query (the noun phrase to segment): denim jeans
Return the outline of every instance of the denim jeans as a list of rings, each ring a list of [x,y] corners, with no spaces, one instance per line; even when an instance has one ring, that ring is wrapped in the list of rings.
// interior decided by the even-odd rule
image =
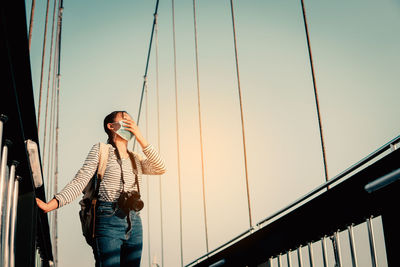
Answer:
[[[115,267],[124,266],[135,267],[140,265],[142,250],[142,224],[140,216],[140,212],[130,211],[131,227],[128,227],[127,216],[124,211],[123,211],[117,207],[116,203],[99,201],[98,202],[96,213],[95,236],[95,243],[93,250],[96,262],[96,267]]]

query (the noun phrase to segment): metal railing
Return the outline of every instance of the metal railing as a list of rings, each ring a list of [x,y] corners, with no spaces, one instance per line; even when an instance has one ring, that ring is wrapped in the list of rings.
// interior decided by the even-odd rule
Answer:
[[[0,173],[0,218],[1,216],[0,225],[1,234],[0,245],[0,260],[1,266],[8,267],[15,267],[15,241],[16,221],[18,198],[20,177],[16,175],[16,169],[18,165],[18,161],[12,161],[10,167],[7,165],[9,150],[12,144],[12,142],[6,139],[3,146],[3,133],[4,125],[7,120],[7,116],[0,114],[0,146],[2,146]]]
[[[274,267],[279,266],[286,266],[290,267],[295,266],[321,266],[325,267],[332,266],[338,267],[345,266],[349,266],[356,267],[365,266],[368,256],[370,259],[370,265],[374,267],[378,265],[375,238],[375,233],[373,225],[374,220],[378,220],[381,218],[373,218],[371,217],[366,219],[366,221],[357,225],[349,225],[344,231],[337,230],[332,235],[323,237],[319,240],[315,242],[310,242],[305,246],[300,246],[293,250],[287,251],[276,256],[270,258],[262,265],[257,265],[260,266]],[[357,249],[357,245],[354,238],[354,227],[363,227],[368,230],[362,234],[368,235],[366,236],[360,236],[358,240],[368,239],[368,244],[370,255],[363,254],[363,265],[359,265],[359,259],[356,253]],[[331,241],[332,245],[328,248],[326,242]],[[346,235],[348,240],[342,240],[341,238],[345,239]],[[344,252],[347,252],[345,257],[343,256]],[[346,249],[342,248],[346,245]]]
[[[228,241],[186,265],[187,267],[196,265],[215,255],[224,249],[255,233],[268,223],[270,223],[279,218],[315,197],[323,190],[330,188],[331,185],[342,181],[356,171],[359,171],[367,167],[369,163],[377,160],[386,152],[389,154],[398,148],[400,140],[400,135],[399,135],[364,158],[329,180],[293,202],[257,223],[256,226],[252,227]],[[400,179],[400,170],[397,170],[378,179],[365,186],[365,190],[369,192],[379,189],[399,179]],[[340,263],[341,258],[340,251],[340,242],[338,232],[330,237],[333,241],[332,241],[337,247],[334,249],[337,266],[341,266]],[[352,226],[351,224],[348,229],[347,229],[351,244],[352,266],[357,266],[357,259],[355,249]],[[323,252],[324,266],[327,266],[326,254],[325,237],[320,240]],[[313,253],[312,249],[313,243],[308,243],[309,254],[308,259],[312,263]],[[371,254],[373,249],[373,233],[371,229],[369,238],[370,240]],[[302,266],[302,255],[298,253],[298,266]],[[287,252],[282,255],[286,255],[287,259],[290,259],[290,255]],[[367,225],[371,225],[369,217],[366,221]],[[281,258],[277,256],[277,262],[281,261]],[[376,255],[374,260],[371,261],[376,264]],[[288,260],[287,264],[291,264]]]

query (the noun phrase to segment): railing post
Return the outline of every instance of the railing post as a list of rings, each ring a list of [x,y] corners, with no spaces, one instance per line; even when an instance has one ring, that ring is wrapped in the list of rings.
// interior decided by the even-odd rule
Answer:
[[[2,146],[2,142],[3,132],[4,124],[7,122],[8,118],[6,115],[2,114],[0,114],[0,149]],[[0,163],[1,161],[1,154],[0,156]]]
[[[341,267],[341,259],[340,246],[340,242],[338,230],[338,231],[334,233],[332,240],[333,247],[334,251],[335,261],[335,267]]]
[[[310,267],[313,267],[314,266],[313,253],[312,246],[311,242],[308,243],[308,247],[309,257]]]
[[[353,267],[357,267],[358,266],[357,261],[356,251],[355,246],[354,240],[353,225],[349,225],[348,227],[349,243],[351,251],[352,265]]]
[[[14,267],[15,265],[15,242],[16,224],[17,208],[18,204],[19,188],[19,183],[21,179],[21,177],[20,176],[16,176],[14,183],[13,197],[12,202],[11,216],[10,237],[10,267]]]
[[[15,177],[16,168],[18,164],[18,162],[17,161],[13,161],[10,170],[10,176],[8,184],[7,197],[6,209],[5,216],[6,217],[5,226],[2,230],[3,230],[4,238],[4,255],[3,262],[5,267],[9,267],[10,261],[10,233],[11,215],[12,201],[12,197],[14,189]]]
[[[12,142],[6,139],[4,143],[4,145],[2,149],[2,154],[0,166],[0,234],[0,262],[3,262],[4,252],[4,251],[6,244],[4,243],[5,239],[5,237],[3,233],[4,231],[4,227],[3,223],[4,219],[4,213],[3,213],[5,202],[5,189],[7,185],[7,181],[6,178],[8,174],[7,171],[8,148],[11,146]]]
[[[375,267],[377,266],[377,262],[375,246],[374,236],[372,222],[372,217],[367,219],[368,232],[370,248],[371,256],[372,266]]]
[[[288,267],[291,267],[292,264],[291,261],[290,251],[291,253],[290,249],[287,253],[287,263]]]
[[[301,251],[301,247],[299,247],[297,248],[298,262],[298,266],[301,267],[303,266],[302,259]]]
[[[327,267],[328,265],[327,257],[326,244],[326,239],[324,235],[321,239],[322,253],[322,255],[324,267]]]

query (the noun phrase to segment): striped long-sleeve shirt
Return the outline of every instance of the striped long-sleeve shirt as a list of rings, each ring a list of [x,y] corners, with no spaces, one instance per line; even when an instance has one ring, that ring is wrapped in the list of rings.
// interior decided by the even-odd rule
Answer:
[[[93,176],[98,167],[99,159],[99,154],[100,144],[96,143],[91,149],[83,165],[72,180],[58,193],[55,196],[59,203],[59,208],[71,202],[77,198]],[[123,185],[121,177],[121,168],[117,160],[116,154],[114,152],[115,148],[109,145],[109,154],[105,172],[99,188],[99,200],[113,202],[117,200],[123,188]],[[134,152],[136,165],[139,163],[143,174],[150,175],[160,175],[166,172],[166,169],[164,161],[154,147],[151,144],[142,150],[146,157],[144,158]],[[124,187],[125,191],[137,190],[134,184],[135,180],[135,175],[138,175],[139,185],[141,184],[141,175],[137,169],[133,169],[130,158],[122,158],[122,170],[125,183]]]

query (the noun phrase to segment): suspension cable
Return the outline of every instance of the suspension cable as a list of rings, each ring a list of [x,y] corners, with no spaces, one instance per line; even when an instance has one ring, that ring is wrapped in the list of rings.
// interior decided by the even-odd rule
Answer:
[[[148,252],[149,266],[151,266],[150,264],[151,260],[150,251],[151,246],[150,245],[150,213],[149,215],[150,207],[150,196],[149,198],[150,193],[149,186],[150,186],[148,176],[147,174],[146,181],[146,191],[147,211],[148,209],[147,216],[147,223],[148,247]],[[148,122],[148,89],[146,84],[145,92],[146,110],[146,139],[150,138],[149,137]]]
[[[39,95],[39,99],[38,118],[38,134],[40,130],[40,128],[41,110],[42,94],[43,76],[45,60],[46,45],[47,35],[48,16],[49,10],[49,4],[50,0],[47,0],[46,12],[45,23],[44,34],[43,45],[42,54],[41,71],[40,82]]]
[[[209,251],[208,231],[207,224],[207,219],[206,200],[205,193],[204,162],[203,140],[202,129],[201,105],[200,96],[200,86],[199,67],[198,48],[197,27],[196,6],[196,2],[197,1],[193,0],[193,10],[194,28],[195,50],[196,72],[197,89],[198,107],[198,116],[199,124],[200,142],[201,160],[202,180],[203,202],[204,220],[205,232],[206,244],[206,248],[207,254]]]
[[[56,88],[57,98],[56,123],[55,154],[55,161],[54,184],[54,192],[58,192],[58,152],[59,130],[59,101],[60,103],[59,96],[60,87],[61,69],[61,46],[62,26],[63,8],[64,10],[63,4],[63,0],[60,0],[59,8],[58,39],[58,46],[57,53],[58,57],[57,62],[57,84]],[[54,252],[55,266],[58,266],[58,236],[57,211],[55,211],[53,215],[54,217],[53,231],[54,237]]]
[[[235,57],[236,65],[237,82],[238,86],[239,99],[240,107],[241,119],[242,131],[243,147],[244,159],[245,171],[246,185],[247,193],[248,207],[249,219],[250,229],[252,226],[252,221],[251,208],[250,197],[249,188],[248,177],[247,156],[245,137],[244,118],[243,112],[242,95],[240,81],[240,77],[238,61],[238,56],[237,41],[236,34],[235,19],[233,5],[233,0],[230,0],[231,9],[232,23],[234,42]]]
[[[156,22],[155,27],[155,48],[156,57],[155,55],[156,65],[156,84],[157,106],[157,137],[158,147],[159,151],[161,151],[160,130],[160,118],[159,97],[159,60],[158,33],[158,28],[159,30],[158,21],[158,16],[159,15],[155,14],[155,18]],[[159,190],[160,212],[160,216],[161,244],[161,248],[163,252],[164,250],[164,242],[163,225],[163,221],[162,190],[162,180],[160,174],[159,176]]]
[[[139,125],[140,118],[142,105],[144,93],[145,86],[148,70],[149,63],[151,52],[153,37],[155,29],[156,17],[155,15],[157,15],[159,3],[159,0],[157,0],[155,9],[153,22],[151,34],[149,46],[146,63],[145,70],[144,79],[141,94],[139,108],[138,115],[137,119],[136,124]],[[133,149],[134,151],[135,149],[136,141],[136,137],[134,140]]]
[[[319,102],[316,83],[315,73],[311,48],[310,40],[309,35],[308,26],[305,9],[304,2],[305,1],[301,0],[302,12],[304,23],[305,30],[306,34],[307,44],[309,56],[310,65],[312,77],[314,92],[316,107],[317,112],[319,129],[321,145],[323,157],[325,180],[328,181],[328,173],[326,155],[325,145],[324,141],[322,124],[320,110],[319,106]]]
[[[178,113],[179,115],[178,106],[178,94],[177,75],[177,71],[176,48],[176,43],[175,20],[175,9],[174,0],[172,0],[172,19],[173,35],[173,39],[174,61],[174,70],[175,92],[175,96],[176,118],[176,124],[177,146],[177,153],[178,175],[179,197],[179,204],[180,226],[180,242],[181,262],[181,266],[183,266],[183,261],[182,228],[182,213],[181,180],[181,176],[180,169],[181,171],[180,160],[180,145],[179,130]]]
[[[28,40],[29,44],[29,51],[31,47],[32,32],[33,28],[34,15],[35,7],[36,0],[32,0],[31,11],[30,17],[29,32],[29,42]]]
[[[48,72],[47,91],[46,101],[45,114],[45,124],[44,129],[43,148],[43,152],[42,165],[45,165],[46,138],[47,132],[47,125],[48,117],[47,119],[48,113],[49,96],[50,84],[51,76],[52,60],[54,37],[54,35],[56,7],[57,0],[54,0],[53,17],[52,27],[51,34],[51,43],[49,57],[49,68]]]

